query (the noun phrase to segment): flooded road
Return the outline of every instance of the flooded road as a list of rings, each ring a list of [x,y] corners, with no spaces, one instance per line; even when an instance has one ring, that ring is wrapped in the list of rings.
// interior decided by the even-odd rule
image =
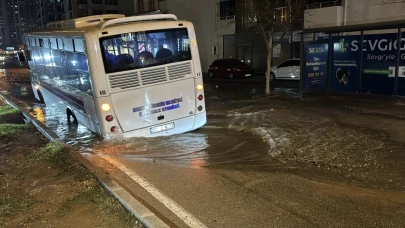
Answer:
[[[144,161],[144,162],[163,163],[199,168],[236,166],[243,167],[262,167],[269,166],[279,163],[272,160],[267,153],[267,145],[261,139],[254,135],[251,135],[230,129],[224,129],[212,127],[208,126],[194,132],[162,138],[135,139],[131,139],[119,142],[102,142],[93,146],[92,151],[99,154],[114,156],[125,159]]]
[[[405,129],[405,121],[381,117],[368,117],[345,110],[340,107],[315,103],[310,105],[276,96],[268,98],[255,98],[257,91],[248,88],[232,90],[213,84],[206,85],[206,95],[208,122],[204,127],[195,131],[169,137],[117,139],[105,142],[82,126],[69,125],[64,114],[56,111],[55,107],[46,107],[32,98],[30,85],[14,81],[9,83],[0,78],[1,90],[22,100],[22,105],[29,109],[30,113],[56,133],[61,139],[80,150],[87,159],[113,177],[116,181],[161,214],[167,220],[181,227],[187,227],[186,223],[173,208],[151,192],[148,185],[158,189],[159,194],[168,198],[208,227],[298,227],[305,226],[354,227],[369,226],[398,227],[405,226],[403,219],[405,215],[405,144],[401,141],[391,141],[389,133],[374,126],[378,122],[400,129]],[[293,88],[277,89],[283,93],[295,93]],[[352,124],[361,122],[362,126]]]
[[[203,127],[195,131],[169,137],[149,138],[116,139],[109,141],[104,141],[82,125],[68,124],[65,113],[58,112],[55,104],[48,108],[34,99],[30,85],[27,81],[27,71],[21,68],[11,72],[3,70],[0,77],[20,75],[18,80],[2,80],[4,91],[21,100],[33,116],[52,130],[65,142],[83,151],[114,156],[125,159],[156,163],[161,163],[198,168],[218,167],[239,169],[244,168],[271,169],[275,167],[282,170],[298,169],[302,167],[317,167],[337,175],[347,177],[350,182],[361,180],[359,184],[380,185],[384,188],[405,189],[404,172],[405,163],[402,159],[392,162],[393,156],[402,158],[405,148],[403,144],[391,141],[385,132],[351,126],[339,121],[340,116],[354,115],[332,107],[320,109],[316,107],[306,107],[299,103],[290,103],[276,96],[270,99],[252,99],[255,95],[250,88],[233,90],[216,85],[207,85],[206,91],[208,123]],[[365,119],[359,115],[352,118]],[[290,89],[286,89],[277,91],[285,92]],[[401,120],[398,124],[404,124]]]
[[[217,89],[208,91],[207,95],[208,123],[203,127],[195,131],[169,137],[124,139],[120,138],[109,141],[105,141],[81,125],[69,125],[66,120],[65,113],[59,113],[55,107],[47,107],[34,101],[29,106],[33,107],[29,112],[51,129],[62,139],[67,143],[83,151],[116,157],[116,158],[151,163],[161,163],[196,168],[213,168],[267,170],[277,169],[289,171],[310,168],[321,170],[333,175],[335,179],[365,187],[379,186],[379,188],[401,190],[405,190],[405,173],[404,144],[390,141],[389,136],[385,132],[346,125],[338,120],[341,114],[347,116],[351,113],[344,113],[331,109],[318,110],[300,106],[294,107],[284,101],[275,99],[270,102],[266,99],[252,100],[247,98],[253,96],[249,90],[237,92]],[[308,175],[313,176],[311,170]]]

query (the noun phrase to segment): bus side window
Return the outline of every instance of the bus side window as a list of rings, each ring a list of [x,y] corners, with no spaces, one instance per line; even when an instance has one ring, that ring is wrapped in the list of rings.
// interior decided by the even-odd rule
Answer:
[[[62,79],[63,78],[67,76],[66,63],[65,59],[65,55],[63,51],[59,50],[52,50],[52,56],[54,69],[55,77]]]
[[[91,84],[89,74],[87,59],[86,55],[82,53],[74,53],[66,52],[66,62],[68,70],[68,78],[65,80],[67,84],[74,87],[83,92],[90,94],[92,94],[91,88]]]
[[[32,52],[32,62],[30,62],[30,67],[33,69],[37,69],[37,60],[39,55],[38,50],[36,47],[32,47],[31,54]]]
[[[53,61],[51,53],[51,49],[44,47],[39,49],[41,49],[42,60],[43,70],[44,70],[43,73],[45,73],[49,78],[53,78],[55,76],[53,64]]]

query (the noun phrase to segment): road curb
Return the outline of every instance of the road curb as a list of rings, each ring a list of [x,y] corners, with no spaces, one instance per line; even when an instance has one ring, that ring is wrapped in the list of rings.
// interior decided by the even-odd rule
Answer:
[[[133,215],[144,225],[149,228],[153,228],[170,227],[165,223],[139,201],[136,199],[127,191],[115,181],[111,178],[104,172],[96,172],[100,169],[94,165],[84,156],[69,145],[65,144],[68,147],[72,149],[72,154],[76,156],[83,166],[85,166],[92,174],[95,179],[108,191]],[[17,101],[11,97],[4,94],[0,92],[0,97],[8,104],[21,112],[24,117],[25,122],[31,123],[50,141],[55,142],[59,142],[63,143],[59,136],[52,131],[46,126],[34,117],[25,109],[19,106]]]

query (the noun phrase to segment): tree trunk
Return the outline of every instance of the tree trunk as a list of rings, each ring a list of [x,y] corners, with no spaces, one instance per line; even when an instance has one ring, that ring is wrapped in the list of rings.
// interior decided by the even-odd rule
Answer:
[[[267,45],[267,52],[268,50],[267,59],[267,63],[266,80],[266,86],[265,93],[268,95],[270,95],[270,78],[272,62],[273,46],[272,41],[272,37],[271,39],[270,37],[269,42]]]

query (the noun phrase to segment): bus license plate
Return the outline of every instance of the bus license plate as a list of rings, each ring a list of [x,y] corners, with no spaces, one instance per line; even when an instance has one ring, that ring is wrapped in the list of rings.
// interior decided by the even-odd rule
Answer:
[[[168,130],[173,129],[175,127],[174,123],[170,123],[168,124],[162,125],[150,128],[151,135],[152,134],[153,134]]]

